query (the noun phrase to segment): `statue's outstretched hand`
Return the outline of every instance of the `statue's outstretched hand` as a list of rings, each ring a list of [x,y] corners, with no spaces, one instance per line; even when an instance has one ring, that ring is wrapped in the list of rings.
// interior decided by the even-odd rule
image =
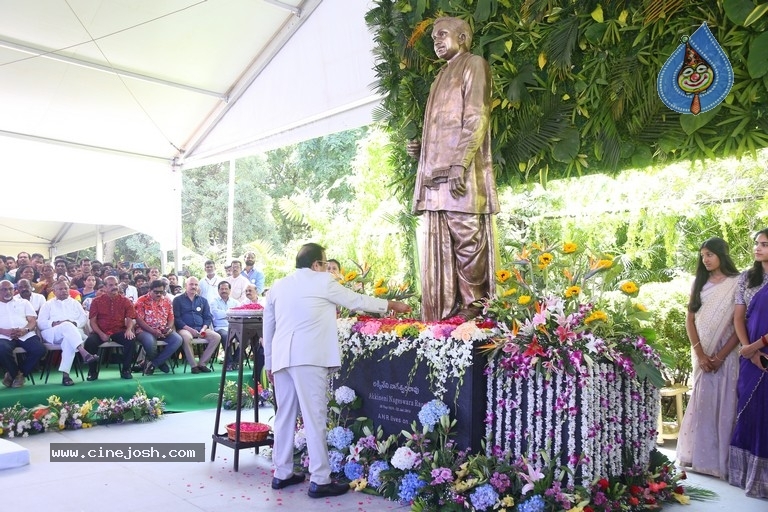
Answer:
[[[419,159],[421,150],[421,142],[415,139],[409,141],[406,146],[406,150],[408,155],[416,159]]]
[[[452,197],[455,199],[466,194],[466,187],[464,175],[465,169],[461,166],[452,166],[451,169],[448,180],[449,189]]]

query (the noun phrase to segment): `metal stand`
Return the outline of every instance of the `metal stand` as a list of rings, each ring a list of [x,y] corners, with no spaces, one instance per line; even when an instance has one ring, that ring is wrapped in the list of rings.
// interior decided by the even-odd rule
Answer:
[[[237,473],[239,466],[239,450],[247,448],[256,448],[262,446],[272,446],[274,437],[268,436],[264,441],[246,442],[240,440],[241,414],[244,366],[243,362],[247,344],[251,344],[251,352],[254,356],[254,363],[252,367],[254,388],[257,382],[264,362],[259,358],[259,340],[262,334],[263,321],[260,311],[252,311],[253,316],[228,316],[229,326],[228,337],[222,370],[215,422],[211,455],[211,461],[215,460],[217,443],[234,449],[234,469]],[[224,390],[227,374],[226,368],[229,362],[231,345],[234,341],[240,344],[237,378],[237,391],[235,440],[230,439],[225,427],[223,434],[220,431],[220,422]],[[254,397],[254,421],[258,422],[259,411],[258,404],[258,397]]]

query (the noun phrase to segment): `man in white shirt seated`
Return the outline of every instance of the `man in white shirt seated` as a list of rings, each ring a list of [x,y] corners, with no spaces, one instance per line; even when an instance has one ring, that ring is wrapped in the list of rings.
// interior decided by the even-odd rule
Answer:
[[[0,366],[6,371],[1,383],[6,387],[18,388],[24,386],[25,378],[31,374],[46,351],[44,346],[35,332],[36,322],[36,315],[29,301],[14,297],[14,286],[9,280],[1,280],[0,285]],[[16,356],[13,351],[17,346],[24,349],[26,353],[21,365],[17,363]]]
[[[246,298],[245,291],[250,282],[246,277],[242,275],[242,263],[238,260],[233,260],[230,268],[231,276],[226,279],[231,284],[231,297],[238,301],[242,301]]]
[[[86,351],[83,345],[86,338],[83,329],[88,320],[82,305],[70,296],[68,284],[63,281],[57,281],[53,287],[55,298],[43,304],[40,310],[38,318],[38,326],[45,342],[53,344],[61,345],[62,352],[59,370],[62,374],[62,385],[71,387],[74,383],[69,374],[76,352],[80,353],[85,363],[91,363],[96,361],[99,357]]]
[[[42,305],[46,302],[46,298],[42,295],[33,291],[33,287],[29,280],[25,279],[22,279],[17,282],[16,286],[17,294],[15,298],[24,299],[30,302],[36,314],[40,311]]]
[[[226,281],[221,281],[218,286],[218,296],[210,304],[213,328],[221,337],[221,339],[229,356],[228,370],[236,369],[239,358],[239,347],[234,350],[230,350],[228,334],[229,323],[227,317],[229,309],[239,306],[241,304],[230,297],[231,285]]]

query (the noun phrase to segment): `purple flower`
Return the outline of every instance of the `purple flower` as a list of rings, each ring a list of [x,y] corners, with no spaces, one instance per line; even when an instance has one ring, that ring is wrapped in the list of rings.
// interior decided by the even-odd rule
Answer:
[[[363,466],[357,462],[351,461],[344,465],[344,473],[346,477],[350,480],[355,480],[361,478],[363,474]]]
[[[498,500],[499,496],[492,486],[493,485],[485,484],[476,488],[470,496],[470,500],[474,508],[479,511],[484,511],[495,505]]]
[[[400,483],[398,496],[400,501],[404,503],[411,503],[418,495],[420,489],[426,486],[426,482],[420,479],[417,473],[413,472],[407,472],[404,476]]]
[[[449,468],[443,467],[432,469],[431,473],[432,479],[430,485],[437,485],[445,483],[449,483],[453,481],[453,476],[452,472]]]
[[[372,463],[369,469],[368,478],[368,486],[377,489],[382,485],[380,474],[382,471],[390,469],[389,464],[385,461],[380,460]]]
[[[337,426],[330,430],[327,434],[327,443],[338,450],[342,450],[350,445],[354,437],[353,432],[348,428]]]
[[[500,493],[504,492],[510,487],[511,483],[509,478],[506,474],[494,472],[490,480],[490,484]]]

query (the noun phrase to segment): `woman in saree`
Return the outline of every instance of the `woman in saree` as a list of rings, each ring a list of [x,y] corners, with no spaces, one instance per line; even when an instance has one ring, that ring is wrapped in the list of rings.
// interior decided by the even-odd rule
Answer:
[[[737,390],[738,394],[736,421],[730,447],[729,482],[746,490],[749,497],[768,498],[768,376],[765,368],[768,364],[768,279],[768,228],[756,233],[754,249],[754,265],[740,276],[735,302],[734,324],[740,343],[740,370]]]
[[[692,347],[693,369],[693,389],[679,433],[677,448],[677,459],[681,466],[696,472],[712,475],[724,479],[728,478],[728,461],[731,437],[736,411],[735,398],[739,364],[736,348],[738,343],[733,324],[734,300],[739,273],[730,257],[728,245],[723,239],[715,237],[705,241],[700,248],[697,269],[689,300],[686,321],[686,330]]]

